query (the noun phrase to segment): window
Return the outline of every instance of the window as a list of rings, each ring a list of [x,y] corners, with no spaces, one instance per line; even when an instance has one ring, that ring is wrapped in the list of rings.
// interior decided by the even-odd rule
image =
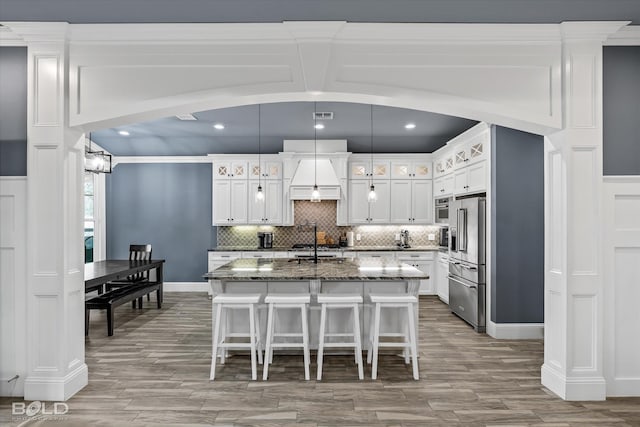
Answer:
[[[84,239],[85,259],[85,263],[91,263],[94,259],[94,248],[95,226],[94,205],[95,197],[95,174],[88,172],[86,172],[84,176]]]

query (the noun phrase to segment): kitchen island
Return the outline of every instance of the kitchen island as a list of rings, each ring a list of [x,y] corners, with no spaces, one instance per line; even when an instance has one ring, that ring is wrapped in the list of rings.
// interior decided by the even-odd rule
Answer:
[[[361,327],[363,343],[367,342],[371,313],[367,303],[367,296],[372,293],[403,294],[418,295],[420,280],[430,278],[427,274],[410,265],[393,260],[377,259],[349,259],[339,258],[319,259],[317,264],[310,260],[302,259],[263,258],[259,259],[237,259],[205,274],[204,278],[209,281],[214,295],[221,293],[259,293],[264,296],[269,293],[311,293],[311,300],[309,318],[309,331],[311,348],[317,348],[320,312],[316,297],[318,293],[345,293],[362,295],[365,302],[361,308]],[[402,330],[404,312],[395,312],[385,313],[381,326],[381,332]],[[344,325],[351,325],[350,314],[346,309],[345,313],[337,312],[327,322],[328,332],[342,333]],[[279,330],[295,332],[295,326],[300,326],[299,314],[292,310],[291,316],[282,314],[277,320]],[[226,322],[232,332],[248,331],[247,318],[232,312]],[[259,313],[262,337],[266,336],[266,310],[262,309]],[[417,306],[414,312],[417,318]]]

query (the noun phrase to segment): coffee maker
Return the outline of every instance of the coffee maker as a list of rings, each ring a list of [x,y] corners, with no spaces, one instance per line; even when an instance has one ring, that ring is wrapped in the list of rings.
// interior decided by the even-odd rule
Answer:
[[[259,249],[269,249],[273,247],[273,233],[271,232],[258,232],[257,234],[259,245],[258,243]]]

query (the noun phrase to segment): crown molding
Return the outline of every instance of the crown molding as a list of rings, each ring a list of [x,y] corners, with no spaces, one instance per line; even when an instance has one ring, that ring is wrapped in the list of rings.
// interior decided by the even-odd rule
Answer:
[[[563,41],[576,42],[581,42],[596,41],[603,42],[610,36],[618,32],[622,28],[628,25],[632,21],[595,21],[591,22],[564,22],[560,24],[561,28]]]
[[[640,25],[638,26],[627,26],[622,28],[617,32],[611,35],[605,40],[604,45],[611,46],[640,46]]]
[[[9,28],[16,36],[21,38],[26,44],[41,42],[62,42],[67,41],[70,24],[63,22],[2,22],[2,26]]]
[[[4,26],[0,26],[0,47],[24,47],[28,45],[25,40],[17,34],[12,31],[9,27]]]

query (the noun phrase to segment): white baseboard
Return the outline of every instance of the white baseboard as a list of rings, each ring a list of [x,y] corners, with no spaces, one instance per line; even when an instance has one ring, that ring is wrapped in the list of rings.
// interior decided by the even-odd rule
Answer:
[[[544,323],[495,323],[491,321],[487,321],[487,325],[486,330],[487,334],[496,339],[544,339]]]
[[[203,281],[201,282],[163,282],[163,292],[206,292],[210,290],[210,286],[208,282]]]
[[[19,397],[24,396],[24,379],[21,375],[20,377],[10,382],[8,381],[12,378],[8,377],[4,378],[0,376],[0,396],[5,397]]]
[[[24,383],[24,400],[66,401],[88,384],[88,369],[87,364],[83,363],[64,377],[27,377]]]
[[[607,397],[636,397],[640,396],[640,378],[614,378],[613,380],[609,379],[607,385]]]
[[[568,378],[561,373],[545,364],[541,369],[541,384],[564,400],[573,401],[602,401],[606,399],[606,380],[602,377]]]

